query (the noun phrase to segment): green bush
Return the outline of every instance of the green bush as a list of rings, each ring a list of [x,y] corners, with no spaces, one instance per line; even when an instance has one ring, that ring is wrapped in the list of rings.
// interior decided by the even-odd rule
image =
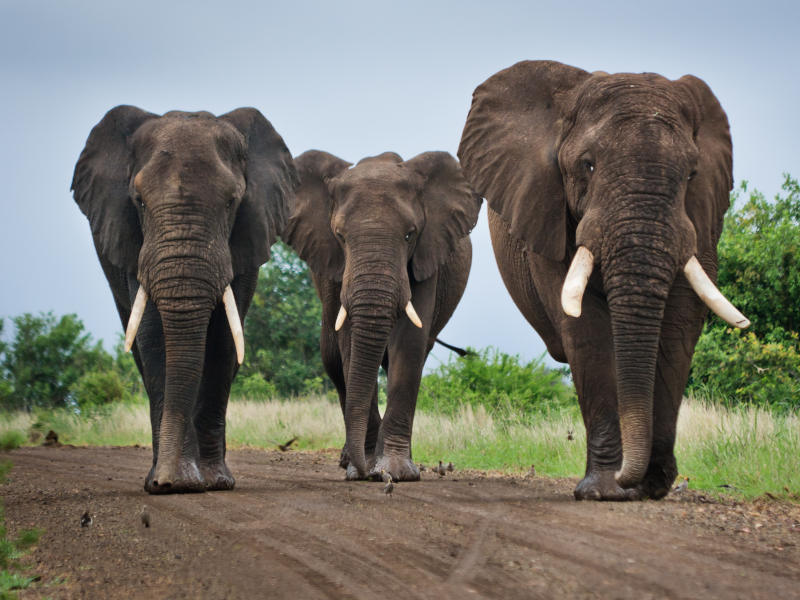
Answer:
[[[106,370],[104,371],[91,371],[84,373],[72,388],[73,399],[81,410],[90,409],[126,399],[126,389],[121,375],[116,370]]]
[[[276,394],[276,386],[270,382],[265,380],[263,376],[259,373],[253,373],[244,377],[240,376],[235,387],[235,395],[249,399],[266,399],[273,398]]]
[[[564,381],[566,369],[548,369],[543,362],[544,356],[524,364],[518,355],[512,356],[501,352],[495,348],[490,347],[480,351],[471,350],[469,355],[451,360],[422,378],[417,404],[420,410],[455,415],[463,405],[483,406],[496,417],[501,417],[509,412],[526,414],[577,409],[576,395],[573,386]]]
[[[722,402],[731,405],[744,403],[787,410],[800,410],[800,345],[797,340],[800,326],[800,187],[797,181],[786,174],[781,193],[770,203],[756,190],[750,192],[748,199],[737,209],[741,195],[749,192],[745,182],[732,196],[732,208],[725,217],[725,225],[718,248],[719,262],[718,287],[753,322],[747,333],[733,331],[715,317],[710,318],[696,347],[687,388],[689,392],[707,397],[721,398]]]
[[[800,352],[798,348],[798,337],[796,333],[758,337],[754,332],[744,332],[738,329],[707,327],[695,350],[690,388],[696,394],[712,398],[721,398],[723,403],[730,405],[747,404],[784,410],[800,410]]]

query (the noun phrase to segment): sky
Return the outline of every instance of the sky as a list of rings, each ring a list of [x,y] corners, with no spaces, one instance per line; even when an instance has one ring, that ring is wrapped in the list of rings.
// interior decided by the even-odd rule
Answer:
[[[689,73],[706,80],[726,110],[732,129],[735,181],[745,180],[771,198],[779,191],[784,171],[800,177],[800,35],[800,3],[769,1],[584,2],[434,1],[255,2],[85,1],[0,0],[0,177],[4,184],[0,222],[0,318],[31,312],[77,313],[93,336],[112,348],[122,329],[92,244],[89,226],[69,193],[73,168],[91,129],[112,106],[129,103],[158,114],[171,110],[207,110],[219,115],[241,106],[256,106],[273,124],[295,156],[310,148],[325,150],[351,162],[389,150],[408,158],[429,150],[446,150],[455,156],[474,88],[494,73],[524,59],[557,60],[590,71],[659,73],[673,79]],[[545,353],[543,343],[514,306],[498,274],[490,244],[485,205],[472,236],[474,258],[468,287],[456,312],[440,337],[453,344],[481,348],[491,345],[529,361]],[[436,347],[425,368],[432,369],[450,353]]]

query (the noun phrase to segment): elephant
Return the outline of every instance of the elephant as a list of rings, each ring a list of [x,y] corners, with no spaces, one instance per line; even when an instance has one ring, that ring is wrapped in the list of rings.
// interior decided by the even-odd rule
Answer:
[[[689,75],[673,81],[656,74],[592,73],[553,61],[523,61],[493,75],[475,89],[457,154],[472,188],[487,199],[491,240],[498,268],[514,303],[543,340],[554,360],[569,363],[587,433],[586,473],[573,492],[576,499],[615,500],[665,497],[678,472],[674,451],[677,418],[693,352],[709,307],[733,326],[746,327],[750,322],[716,289],[717,247],[732,185],[732,147],[727,116],[706,82]]]
[[[154,461],[143,486],[149,494],[233,489],[235,481],[226,463],[225,420],[230,386],[244,355],[243,321],[255,289],[259,266],[269,259],[271,246],[287,221],[290,201],[298,182],[292,156],[278,133],[256,108],[240,108],[218,117],[206,112],[168,112],[161,116],[124,104],[110,110],[91,132],[75,168],[72,186],[75,201],[90,223],[94,245],[125,330],[125,350],[131,350],[149,398]]]
[[[392,151],[362,160],[355,165],[326,152],[311,149],[294,159],[301,181],[283,238],[307,263],[322,306],[320,345],[323,366],[337,389],[345,423],[346,439],[340,461],[348,479],[378,478],[383,469],[396,481],[414,481],[421,477],[411,455],[412,426],[424,362],[437,336],[453,313],[466,287],[472,256],[469,234],[475,225],[482,200],[470,189],[455,158],[445,152],[426,152],[406,161]],[[377,404],[377,375],[382,364],[387,373],[387,406],[382,419]]]

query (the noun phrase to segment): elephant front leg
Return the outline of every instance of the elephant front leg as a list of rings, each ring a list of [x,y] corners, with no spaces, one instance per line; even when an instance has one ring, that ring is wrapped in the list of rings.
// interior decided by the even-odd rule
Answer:
[[[701,332],[706,310],[691,289],[679,282],[670,293],[662,327],[654,390],[654,408],[653,442],[650,462],[643,480],[638,487],[643,497],[658,499],[667,495],[678,474],[677,462],[674,453],[678,415],[691,364],[694,348]]]
[[[193,420],[197,436],[198,450],[197,464],[205,490],[233,490],[235,480],[225,461],[226,451],[226,416],[231,384],[239,367],[231,331],[223,305],[219,304],[212,313],[209,325],[202,379],[193,416]],[[238,276],[231,284],[241,318],[244,319],[257,283],[257,271]]]
[[[370,476],[379,477],[383,469],[389,473],[395,481],[416,481],[420,479],[420,471],[412,460],[411,447],[412,430],[417,397],[426,354],[426,334],[409,323],[400,323],[389,345],[389,355],[390,363],[388,373],[387,406],[379,431],[375,451],[375,461],[370,470]]]
[[[577,500],[634,500],[640,497],[639,489],[626,489],[619,486],[615,479],[615,473],[621,467],[622,449],[616,394],[616,380],[613,364],[608,364],[608,357],[613,355],[610,327],[604,309],[595,299],[586,297],[584,301],[583,317],[565,322],[565,347],[577,392],[587,436],[586,468],[584,477],[575,488],[574,495]]]

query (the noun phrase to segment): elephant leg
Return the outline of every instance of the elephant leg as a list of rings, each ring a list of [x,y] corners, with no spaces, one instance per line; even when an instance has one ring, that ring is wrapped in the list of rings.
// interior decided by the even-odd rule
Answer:
[[[388,472],[395,481],[415,481],[420,479],[419,468],[412,462],[411,441],[416,402],[430,338],[436,334],[431,330],[436,298],[436,278],[430,278],[424,282],[416,284],[413,293],[413,303],[422,319],[423,328],[417,328],[406,317],[400,317],[389,339],[388,348],[389,367],[388,372],[387,405],[378,436],[375,451],[375,461],[370,470],[370,476],[380,476],[381,470]]]
[[[654,424],[651,457],[645,477],[638,487],[644,497],[658,499],[666,496],[679,472],[674,452],[678,414],[689,372],[694,348],[701,331],[706,309],[689,287],[677,284],[672,290],[666,307],[659,348],[654,391]]]
[[[328,376],[336,388],[343,416],[346,408],[347,390],[345,373],[349,372],[350,336],[350,326],[348,321],[338,333],[334,329],[334,324],[339,311],[341,284],[333,281],[316,278],[312,275],[319,296],[322,303],[322,322],[320,338],[320,349],[323,366]],[[365,443],[365,453],[370,464],[374,457],[374,450],[381,422],[376,387],[371,401],[368,428]],[[340,454],[339,464],[341,468],[348,470],[348,479],[356,471],[354,467],[350,467],[350,459],[344,446]]]
[[[224,490],[233,489],[235,480],[225,462],[226,448],[226,414],[231,385],[238,368],[234,343],[224,307],[220,303],[212,313],[208,330],[203,375],[193,416],[198,444],[198,466],[206,490]],[[257,271],[237,277],[231,284],[235,296],[240,317],[243,321],[253,295],[257,280]]]
[[[601,300],[588,294],[584,297],[582,317],[575,319],[568,319],[563,322],[565,348],[569,361],[587,435],[587,454],[585,475],[573,491],[577,500],[624,500],[639,499],[639,490],[620,488],[615,479],[615,472],[620,468],[622,457],[622,448],[617,405],[615,372],[613,364],[609,364],[608,357],[613,355],[612,348],[613,344],[607,310]]]

